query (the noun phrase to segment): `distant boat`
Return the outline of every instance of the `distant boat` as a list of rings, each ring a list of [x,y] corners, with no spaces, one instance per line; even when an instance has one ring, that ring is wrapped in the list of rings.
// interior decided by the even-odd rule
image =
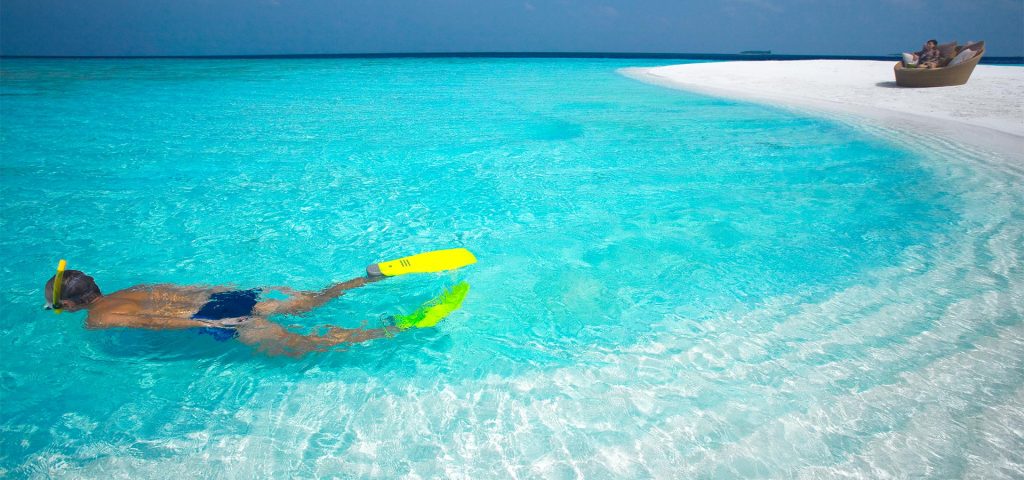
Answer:
[[[771,55],[771,50],[749,50],[745,51],[741,51],[740,54],[743,55]]]

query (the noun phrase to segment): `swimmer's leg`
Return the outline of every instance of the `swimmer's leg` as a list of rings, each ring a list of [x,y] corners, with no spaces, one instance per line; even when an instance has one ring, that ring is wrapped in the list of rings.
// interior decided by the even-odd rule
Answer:
[[[320,291],[297,291],[285,288],[275,288],[291,295],[287,300],[265,300],[258,303],[253,310],[255,314],[265,317],[278,314],[293,315],[305,313],[322,305],[342,295],[347,291],[356,288],[381,280],[387,277],[377,277],[365,276],[332,285]]]
[[[284,355],[298,357],[313,351],[324,351],[331,347],[343,344],[354,344],[378,338],[393,336],[400,331],[395,327],[388,327],[377,329],[344,329],[336,327],[328,327],[328,331],[323,335],[307,335],[299,334],[289,331],[279,324],[262,317],[253,317],[251,321],[238,328],[238,340],[248,345],[252,345],[260,351],[269,355]]]

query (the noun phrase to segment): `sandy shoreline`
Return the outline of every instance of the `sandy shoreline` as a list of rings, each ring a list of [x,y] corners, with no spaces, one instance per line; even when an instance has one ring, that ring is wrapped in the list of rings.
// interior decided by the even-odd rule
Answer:
[[[621,74],[649,83],[730,98],[871,119],[887,127],[919,133],[928,132],[999,155],[1017,167],[1024,166],[1024,89],[1024,68],[979,65],[965,86],[917,89],[896,87],[892,70],[894,62],[849,60],[803,60],[796,61],[717,62],[677,65],[649,68],[629,68],[620,70]]]

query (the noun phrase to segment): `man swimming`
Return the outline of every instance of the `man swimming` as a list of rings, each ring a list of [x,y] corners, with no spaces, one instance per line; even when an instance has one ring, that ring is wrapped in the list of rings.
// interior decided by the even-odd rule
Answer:
[[[211,335],[219,341],[235,338],[268,354],[299,356],[312,351],[321,351],[336,345],[358,343],[394,334],[409,327],[429,327],[460,306],[469,286],[461,283],[410,315],[392,317],[396,324],[375,329],[347,329],[329,326],[323,335],[293,333],[269,318],[276,315],[296,315],[308,312],[351,290],[395,275],[451,269],[469,264],[466,255],[475,263],[475,258],[463,249],[457,249],[460,257],[453,260],[453,250],[433,252],[368,266],[366,276],[334,284],[320,291],[300,291],[285,287],[272,287],[242,290],[220,287],[181,286],[167,284],[134,286],[104,296],[92,277],[78,270],[64,270],[65,261],[61,261],[57,274],[50,278],[44,289],[48,309],[72,311],[87,310],[86,327],[100,329],[121,327],[160,330],[198,329],[199,333]],[[282,300],[263,298],[261,294],[265,290],[277,290],[289,296]]]

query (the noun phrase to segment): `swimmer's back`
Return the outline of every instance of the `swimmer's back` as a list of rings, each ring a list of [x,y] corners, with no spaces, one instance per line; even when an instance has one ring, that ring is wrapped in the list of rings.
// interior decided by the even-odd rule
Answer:
[[[90,310],[86,321],[89,328],[131,327],[152,328],[185,328],[195,326],[196,322],[190,319],[207,301],[212,294],[225,290],[221,288],[187,287],[163,284],[165,285],[139,285],[107,295]]]

